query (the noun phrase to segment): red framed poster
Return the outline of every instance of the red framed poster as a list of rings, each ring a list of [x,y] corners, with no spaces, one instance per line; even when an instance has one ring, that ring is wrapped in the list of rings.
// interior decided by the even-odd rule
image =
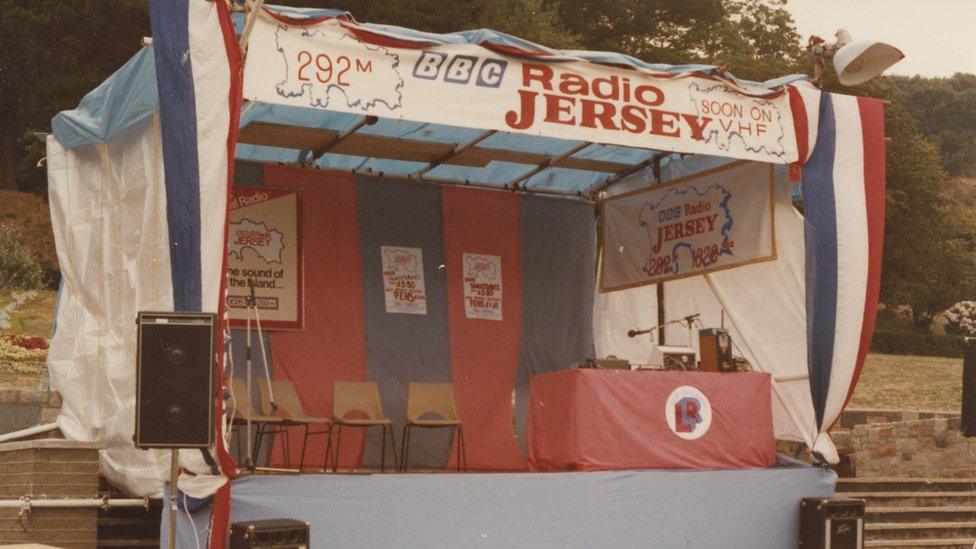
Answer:
[[[304,289],[301,194],[295,191],[263,187],[235,187],[232,192],[227,253],[227,308],[232,327],[244,327],[249,314],[247,306],[252,287],[262,328],[274,330],[302,329],[304,318]],[[252,323],[255,317],[251,311]]]

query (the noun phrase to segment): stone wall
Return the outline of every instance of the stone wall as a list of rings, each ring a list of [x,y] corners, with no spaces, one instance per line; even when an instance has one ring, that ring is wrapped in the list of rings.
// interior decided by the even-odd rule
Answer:
[[[976,438],[964,438],[960,430],[960,419],[941,417],[891,423],[857,425],[850,431],[849,443],[855,476],[864,478],[893,477],[928,478],[976,478]]]
[[[61,405],[61,397],[59,393],[40,390],[28,390],[0,389],[0,434],[20,430],[40,424],[53,422],[57,419]]]
[[[43,439],[0,444],[0,500],[19,500],[27,496],[33,500],[67,498],[94,498],[98,492],[99,459],[97,445],[63,440]],[[0,508],[0,545],[8,543],[39,543],[68,548],[95,548],[97,543],[97,508],[32,508],[28,513],[16,508]]]

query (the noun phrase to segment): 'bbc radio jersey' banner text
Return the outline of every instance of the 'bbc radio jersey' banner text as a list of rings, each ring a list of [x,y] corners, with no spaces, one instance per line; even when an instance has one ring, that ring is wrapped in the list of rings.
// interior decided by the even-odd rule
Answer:
[[[500,256],[464,253],[462,258],[463,262],[463,277],[465,308],[466,317],[470,319],[503,320],[502,301],[502,269]]]
[[[421,248],[381,246],[383,274],[385,297],[385,307],[387,313],[427,314],[427,303],[422,252]]]
[[[244,97],[249,100],[414,121],[529,134],[661,150],[758,160],[774,163],[792,163],[799,157],[788,93],[767,99],[736,93],[727,82],[689,75],[668,78],[634,70],[620,69],[582,61],[538,62],[502,55],[472,44],[433,45],[425,49],[399,48],[392,39],[381,45],[365,41],[333,19],[305,26],[290,26],[263,14],[257,20],[250,39],[245,70]],[[769,89],[748,90],[758,95],[769,95]]]
[[[301,329],[303,325],[303,284],[301,226],[301,201],[299,192],[262,187],[234,187],[231,200],[227,254],[228,286],[227,304],[232,326],[239,327],[246,325],[248,298],[253,284],[257,307],[263,329]]]
[[[773,167],[767,164],[738,162],[711,171],[663,185],[618,195],[601,202],[603,229],[603,248],[600,291],[612,291],[715,271],[775,258]]]

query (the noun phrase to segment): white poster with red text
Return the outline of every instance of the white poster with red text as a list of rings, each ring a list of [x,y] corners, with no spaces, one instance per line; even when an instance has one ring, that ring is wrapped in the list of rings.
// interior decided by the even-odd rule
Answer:
[[[537,61],[501,54],[471,43],[410,47],[393,39],[379,40],[375,33],[356,32],[355,24],[332,19],[303,26],[282,22],[266,14],[258,17],[249,42],[244,81],[243,98],[253,101],[415,121],[678,152],[720,156],[789,164],[799,158],[789,93],[739,85],[693,73],[677,75],[614,67],[578,60],[553,62]]]
[[[301,197],[299,192],[265,187],[234,187],[231,198],[227,255],[227,305],[232,327],[245,327],[252,290],[257,311],[250,309],[252,323],[260,317],[263,329],[301,329],[303,325],[303,268],[301,229]]]
[[[500,256],[464,253],[462,258],[463,264],[463,282],[466,318],[503,321],[502,298],[502,269]]]
[[[386,312],[427,315],[427,300],[424,275],[422,252],[421,248],[407,247],[381,246],[381,250]]]
[[[603,240],[600,291],[613,291],[716,271],[753,263],[775,259],[774,181],[772,165],[750,162],[738,162],[676,181],[615,196],[600,203]]]

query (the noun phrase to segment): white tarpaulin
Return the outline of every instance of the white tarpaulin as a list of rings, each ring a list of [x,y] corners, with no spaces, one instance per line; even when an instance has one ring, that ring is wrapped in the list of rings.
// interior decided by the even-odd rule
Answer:
[[[357,32],[356,25],[336,19],[298,25],[262,13],[251,33],[243,94],[247,100],[407,120],[522,133],[611,144],[784,163],[797,161],[798,152],[789,95],[762,88],[733,90],[733,84],[689,73],[680,75],[621,69],[569,58],[562,63],[536,62],[498,53],[474,44],[439,45],[423,48],[374,33]],[[464,96],[463,102],[449,99]]]

